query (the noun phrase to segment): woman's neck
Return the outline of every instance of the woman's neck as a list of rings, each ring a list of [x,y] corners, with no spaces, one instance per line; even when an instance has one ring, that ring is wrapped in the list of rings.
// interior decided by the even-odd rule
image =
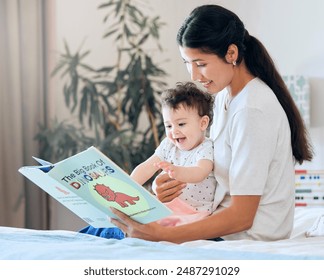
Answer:
[[[234,75],[231,83],[228,88],[231,98],[233,98],[240,93],[245,86],[252,80],[255,78],[247,69],[243,60],[239,65],[235,66],[234,73]]]

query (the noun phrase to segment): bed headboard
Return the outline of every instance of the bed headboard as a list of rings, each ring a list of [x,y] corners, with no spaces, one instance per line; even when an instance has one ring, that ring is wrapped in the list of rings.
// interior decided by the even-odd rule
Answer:
[[[324,206],[324,170],[295,170],[295,183],[296,187],[295,192],[296,203],[296,207],[301,207]]]

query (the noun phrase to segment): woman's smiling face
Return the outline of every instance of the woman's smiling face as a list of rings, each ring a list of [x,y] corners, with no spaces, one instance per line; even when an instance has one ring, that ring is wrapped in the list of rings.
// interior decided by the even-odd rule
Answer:
[[[200,83],[206,88],[209,93],[218,93],[230,84],[233,78],[233,67],[231,63],[228,63],[214,54],[205,53],[198,49],[182,47],[180,45],[179,49],[183,60],[186,65],[192,80]]]

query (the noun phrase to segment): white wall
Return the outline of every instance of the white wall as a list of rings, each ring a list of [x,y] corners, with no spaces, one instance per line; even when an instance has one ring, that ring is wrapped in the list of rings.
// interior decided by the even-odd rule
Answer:
[[[190,78],[180,58],[175,40],[177,30],[183,20],[193,8],[199,5],[209,3],[221,4],[237,13],[241,18],[250,34],[260,39],[269,51],[282,74],[301,74],[310,78],[311,94],[311,124],[309,130],[314,146],[316,155],[313,162],[304,164],[301,168],[324,169],[324,118],[322,114],[322,105],[324,101],[324,28],[323,5],[321,0],[271,0],[233,0],[213,1],[191,0],[146,0],[152,6],[152,14],[159,14],[161,19],[168,24],[161,31],[161,42],[165,51],[156,56],[161,62],[166,61],[161,65],[169,74],[167,81],[170,86],[174,85],[176,81],[188,80]],[[94,66],[109,65],[114,57],[110,50],[111,42],[101,39],[105,29],[102,19],[105,12],[96,8],[105,1],[93,0],[49,0],[53,15],[50,29],[56,34],[51,34],[53,51],[51,59],[55,62],[56,53],[63,50],[63,39],[67,40],[72,52],[77,50],[83,42],[83,50],[93,50],[87,61]],[[53,216],[52,227],[63,229],[76,229],[85,224],[72,214],[60,206],[56,205],[53,209]],[[52,94],[61,95],[62,84],[57,80],[52,85]],[[56,100],[56,114],[61,115],[62,101]]]

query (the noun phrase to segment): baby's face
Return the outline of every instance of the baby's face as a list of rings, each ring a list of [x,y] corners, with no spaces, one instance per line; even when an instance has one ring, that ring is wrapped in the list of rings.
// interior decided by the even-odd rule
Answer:
[[[166,133],[166,135],[179,149],[184,150],[190,150],[196,147],[203,142],[205,136],[205,132],[208,125],[206,127],[206,117],[200,117],[196,109],[187,108],[181,105],[175,110],[167,107],[163,107],[162,111]],[[207,121],[208,123],[208,116]]]

